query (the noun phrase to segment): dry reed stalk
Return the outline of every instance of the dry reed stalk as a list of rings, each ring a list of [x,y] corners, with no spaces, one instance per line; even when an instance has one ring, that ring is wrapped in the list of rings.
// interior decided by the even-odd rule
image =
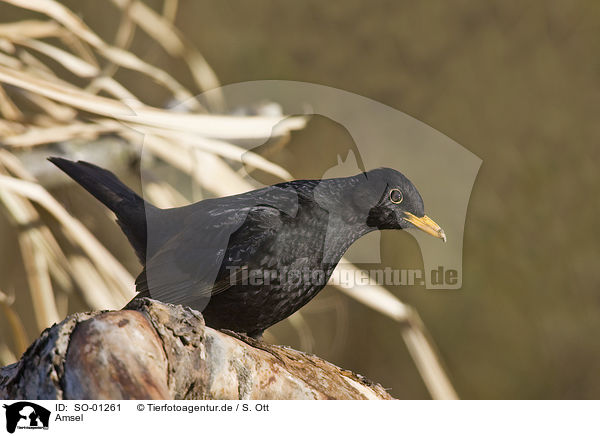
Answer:
[[[101,273],[105,280],[113,286],[116,292],[120,295],[122,304],[133,297],[133,277],[125,269],[96,239],[79,221],[74,218],[42,187],[38,184],[3,175],[0,175],[0,187],[25,197],[37,203],[48,211],[62,225],[61,229],[71,242],[81,247]]]
[[[153,182],[146,182],[144,188],[144,197],[147,197],[151,203],[160,208],[167,208],[184,206],[189,203],[185,197],[169,184]]]
[[[246,163],[257,169],[261,170],[276,176],[284,180],[290,180],[292,177],[290,173],[280,166],[271,162],[259,155],[243,148],[227,142],[206,138],[179,132],[168,131],[151,127],[130,125],[131,127],[146,135],[149,134],[171,140],[185,147],[201,150],[207,153],[236,161],[242,163]]]
[[[83,261],[73,261],[73,256],[68,260],[48,227],[42,224],[39,214],[27,199],[7,192],[1,192],[0,198],[3,202],[7,211],[15,222],[22,228],[27,228],[36,251],[44,255],[48,263],[50,274],[57,283],[62,291],[56,294],[57,308],[59,299],[62,312],[64,312],[66,294],[72,294],[74,287],[71,278],[78,284],[78,288],[84,301],[93,309],[119,308],[123,301],[122,297],[111,288],[87,259]],[[33,176],[27,172],[18,159],[12,154],[5,150],[0,150],[0,163],[7,169],[22,179],[28,181],[35,182]],[[30,223],[40,223],[33,228]],[[82,262],[87,263],[82,267]],[[93,282],[90,277],[94,278]]]
[[[219,157],[199,150],[191,150],[176,142],[151,135],[146,135],[143,139],[144,149],[161,159],[185,174],[189,175],[191,179],[211,192],[220,196],[222,192],[241,193],[247,191],[250,184],[239,176],[236,172]],[[138,140],[137,134],[131,132],[123,134],[127,139]],[[198,171],[198,166],[194,166],[194,162],[201,163],[203,171]]]
[[[6,93],[3,87],[0,84],[0,112],[5,119],[13,121],[19,120],[23,120],[23,114]]]
[[[17,59],[11,56],[6,55],[0,52],[0,65],[3,65],[9,68],[15,69],[17,70],[21,68],[22,67],[22,63]]]
[[[9,347],[4,342],[0,342],[0,366],[5,366],[15,362],[17,359],[16,355],[15,355]]]
[[[161,16],[142,2],[125,0],[111,0],[121,9],[143,30],[157,42],[173,57],[180,57],[184,59],[194,80],[200,91],[215,89],[215,92],[207,94],[207,101],[212,112],[222,112],[225,106],[224,98],[220,90],[220,83],[215,73],[205,59],[180,33],[169,20]]]
[[[43,38],[56,37],[60,35],[62,31],[62,27],[56,22],[51,20],[47,21],[37,20],[24,20],[19,22],[3,23],[0,24],[0,37],[9,39],[20,38],[31,38],[38,39]]]
[[[104,91],[122,101],[126,101],[128,105],[134,109],[143,106],[143,103],[133,94],[118,82],[110,77],[106,76],[101,76],[96,78],[90,83],[86,89],[86,91],[95,94],[100,91]]]
[[[63,5],[53,0],[3,0],[8,3],[46,15],[52,18],[61,24],[80,39],[84,41],[96,50],[98,54],[118,65],[144,74],[161,84],[171,91],[177,100],[181,101],[192,100],[193,95],[175,79],[169,74],[163,70],[145,62],[132,53],[106,43],[96,34],[76,15]]]
[[[30,48],[43,54],[59,63],[60,65],[74,74],[80,77],[88,78],[97,76],[99,73],[99,68],[96,66],[66,51],[47,43],[33,39],[17,38],[11,40],[17,44]]]
[[[4,144],[13,147],[28,147],[76,139],[95,139],[101,134],[109,133],[121,130],[124,127],[118,123],[110,123],[96,124],[73,122],[69,124],[42,128],[34,127],[29,128],[25,133],[18,135],[14,135],[3,140]]]
[[[178,0],[164,0],[163,3],[162,15],[168,22],[172,23],[175,21],[176,15],[178,8]]]
[[[14,299],[0,290],[0,307],[11,330],[12,334],[11,338],[14,345],[16,354],[21,355],[27,348],[30,342],[22,321],[18,314],[13,310],[12,305]]]
[[[0,191],[0,200],[15,222],[21,229],[18,234],[18,240],[28,283],[34,313],[38,329],[40,331],[60,320],[57,311],[46,258],[43,252],[36,248],[40,241],[40,234],[37,226],[41,224],[36,212],[16,196],[9,192]]]
[[[279,135],[291,130],[296,130],[304,127],[306,123],[305,117],[259,116],[252,117],[211,115],[184,113],[177,113],[167,110],[144,106],[132,108],[119,101],[91,94],[74,87],[37,77],[30,74],[16,72],[8,68],[0,66],[0,81],[39,94],[56,101],[92,113],[114,119],[152,128],[160,128],[174,131],[174,133],[194,133],[206,138],[231,139],[265,139],[270,137],[274,134]],[[275,125],[276,131],[272,131]]]
[[[42,110],[46,114],[53,117],[57,123],[68,123],[73,121],[77,114],[77,111],[70,107],[59,104],[51,100],[39,95],[31,93],[24,93],[23,95],[32,103]]]
[[[30,292],[33,306],[33,312],[36,319],[38,330],[40,332],[46,328],[60,321],[57,309],[46,258],[41,252],[35,249],[35,243],[27,231],[19,233],[18,238]]]
[[[87,305],[94,310],[118,309],[123,306],[123,300],[122,296],[112,290],[106,280],[99,272],[97,267],[86,257],[78,255],[69,255],[68,262],[73,277],[77,283],[80,290],[82,290],[82,296]]]
[[[337,268],[346,271],[354,276],[368,277],[368,284],[354,285],[350,287],[344,286],[339,282],[340,274],[334,274],[331,281],[340,291],[382,314],[400,323],[402,327],[402,336],[413,359],[430,393],[434,399],[457,399],[458,397],[451,384],[436,351],[435,346],[417,312],[411,307],[402,302],[384,287],[378,284],[367,274],[362,274],[359,269],[343,258]]]

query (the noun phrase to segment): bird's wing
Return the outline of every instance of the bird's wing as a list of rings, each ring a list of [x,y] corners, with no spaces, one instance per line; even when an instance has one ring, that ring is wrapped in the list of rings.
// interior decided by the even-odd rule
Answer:
[[[249,261],[266,245],[275,238],[282,225],[282,212],[273,206],[256,205],[214,214],[204,212],[188,216],[179,230],[146,261],[146,266],[136,281],[136,288],[141,294],[169,303],[186,305],[203,310],[211,296],[226,290],[241,280],[243,268],[247,267]],[[225,265],[233,268],[227,269]]]

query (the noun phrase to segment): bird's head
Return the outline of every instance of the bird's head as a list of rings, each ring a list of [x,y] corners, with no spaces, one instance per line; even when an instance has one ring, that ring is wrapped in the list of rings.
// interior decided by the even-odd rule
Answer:
[[[415,227],[431,235],[446,241],[446,237],[444,232],[437,223],[425,215],[422,197],[411,181],[398,171],[388,168],[379,168],[359,175],[359,180],[352,191],[352,199],[354,207],[367,212],[367,225],[372,228],[382,229],[403,229]]]

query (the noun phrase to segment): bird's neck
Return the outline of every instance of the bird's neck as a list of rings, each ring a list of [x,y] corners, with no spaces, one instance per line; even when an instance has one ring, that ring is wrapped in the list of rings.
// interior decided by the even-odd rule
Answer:
[[[326,179],[319,181],[317,185],[312,189],[312,200],[318,205],[327,211],[329,215],[329,220],[339,231],[343,231],[350,235],[356,236],[356,239],[374,229],[367,226],[367,218],[371,207],[370,202],[374,199],[368,199],[362,204],[357,205],[354,199],[354,191],[359,184],[364,183],[364,176],[359,175],[345,178]]]
[[[350,247],[355,242],[361,237],[375,229],[366,225],[348,221],[342,217],[332,214],[329,218],[326,231],[324,247],[326,247],[326,253],[322,262],[336,264]]]
[[[352,200],[352,191],[354,184],[353,177],[344,179],[336,179],[322,180],[313,192],[313,202],[328,213],[321,216],[326,222],[327,227],[324,244],[325,249],[323,263],[336,264],[352,244],[361,237],[376,229],[367,225],[368,208],[365,204],[365,211],[358,209]]]

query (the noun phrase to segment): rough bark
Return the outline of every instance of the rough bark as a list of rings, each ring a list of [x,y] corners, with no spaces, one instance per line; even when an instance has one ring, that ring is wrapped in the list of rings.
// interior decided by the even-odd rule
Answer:
[[[24,354],[19,362],[0,369],[0,399],[391,399],[390,395],[381,387],[352,372],[344,370],[315,356],[281,346],[269,344],[230,332],[220,332],[205,326],[202,315],[192,309],[160,303],[149,299],[139,299],[121,311],[74,314],[43,332]]]

